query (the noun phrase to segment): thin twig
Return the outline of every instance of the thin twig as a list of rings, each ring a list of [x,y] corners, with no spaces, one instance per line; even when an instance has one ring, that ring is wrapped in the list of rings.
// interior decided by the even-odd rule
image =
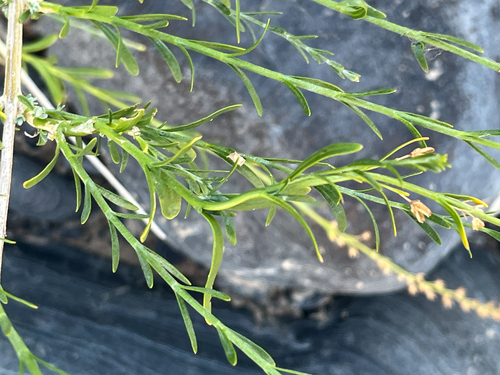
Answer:
[[[23,11],[24,0],[14,0],[9,3],[8,12],[8,25],[6,42],[5,69],[5,80],[4,93],[2,97],[6,118],[4,125],[2,139],[4,147],[1,152],[0,169],[0,238],[4,239],[6,235],[6,231],[10,190],[12,176],[13,154],[15,130],[15,121],[18,114],[18,100],[17,96],[21,93],[21,78],[22,48],[22,38],[23,26],[18,20]],[[0,240],[0,277],[1,275],[2,258],[4,241]]]

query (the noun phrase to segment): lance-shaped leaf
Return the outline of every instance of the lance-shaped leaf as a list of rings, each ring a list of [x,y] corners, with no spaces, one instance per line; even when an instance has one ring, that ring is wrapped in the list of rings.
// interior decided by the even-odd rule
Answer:
[[[340,102],[345,105],[358,115],[373,131],[380,139],[384,139],[383,138],[379,130],[370,118],[362,111],[356,106],[352,105],[347,102],[341,100]]]
[[[299,103],[302,109],[307,116],[310,116],[311,114],[310,108],[308,104],[306,99],[302,93],[296,86],[289,82],[285,81],[284,82],[287,87],[288,87]]]
[[[196,336],[194,329],[193,324],[186,306],[184,302],[178,294],[176,294],[176,297],[183,320],[188,334],[193,351],[196,355],[198,348]]]
[[[84,200],[82,212],[81,217],[81,224],[84,224],[88,219],[90,215],[92,205],[91,200],[91,193],[89,188],[85,184],[84,195]]]
[[[360,151],[364,147],[360,144],[354,143],[339,143],[335,144],[329,145],[315,152],[307,158],[289,175],[288,180],[291,181],[301,173],[307,169],[323,160],[331,157],[353,153]]]
[[[140,264],[142,270],[148,287],[152,289],[154,281],[153,274],[151,267],[149,263],[144,256],[142,248],[138,247],[139,248],[135,248],[137,257],[138,257]]]
[[[112,248],[112,272],[115,273],[118,267],[120,257],[119,242],[116,228],[115,227],[112,223],[108,221],[108,223],[110,231],[111,242]]]
[[[163,130],[170,132],[176,132],[190,130],[202,125],[211,121],[218,116],[222,114],[227,112],[232,111],[242,106],[241,104],[234,105],[228,106],[217,111],[203,118],[188,124],[173,127],[169,128],[163,128]]]
[[[55,155],[51,161],[39,174],[23,183],[23,187],[27,189],[37,184],[45,178],[51,171],[54,167],[57,161],[60,152],[60,148],[61,147],[57,146],[55,151]]]
[[[182,79],[182,73],[178,62],[174,55],[170,50],[165,44],[164,42],[158,39],[154,38],[149,38],[153,44],[158,50],[161,54],[165,60],[171,71],[173,76],[177,83],[180,83]]]
[[[47,49],[51,46],[58,40],[58,36],[56,34],[52,34],[35,41],[35,42],[23,44],[23,45],[22,49],[23,53],[31,53],[43,51]]]
[[[159,172],[154,174],[154,182],[156,193],[159,199],[161,211],[163,216],[169,220],[175,218],[179,213],[181,209],[182,198],[180,194],[168,183],[161,172]],[[169,173],[171,176],[171,178],[175,178],[173,174],[166,171],[162,173]]]
[[[208,222],[212,230],[213,236],[213,249],[211,265],[208,277],[206,282],[205,287],[206,288],[212,289],[219,268],[222,261],[223,253],[223,249],[224,243],[223,234],[220,226],[216,219],[211,215],[203,211],[202,214]],[[211,295],[205,292],[203,299],[203,305],[207,310],[211,311]]]
[[[471,258],[472,258],[472,255],[467,237],[464,226],[460,218],[460,217],[454,208],[449,205],[446,201],[440,198],[436,200],[449,214],[453,220],[456,226],[456,229],[461,238],[462,242],[464,246],[468,251]]]
[[[191,76],[190,91],[194,90],[193,89],[194,83],[194,65],[192,60],[188,52],[182,45],[178,45],[178,46],[184,54],[186,58],[188,61],[190,68]]]
[[[117,149],[114,141],[110,139],[107,143],[110,154],[112,161],[116,164],[120,163],[120,157],[119,153]]]
[[[426,222],[425,221],[421,223],[417,219],[410,211],[402,210],[416,222],[433,241],[439,245],[443,244],[439,235],[434,228],[433,228]]]
[[[469,48],[477,52],[482,53],[485,51],[480,47],[475,44],[472,43],[460,38],[448,35],[442,34],[431,33],[425,32],[421,32],[421,34],[432,38],[443,40],[459,45]]]
[[[128,210],[135,211],[137,211],[139,208],[135,205],[124,198],[100,186],[96,186],[100,194],[105,198],[111,202],[119,206]]]
[[[237,241],[236,231],[234,225],[232,218],[232,215],[229,214],[223,211],[221,213],[223,220],[224,225],[227,239],[233,246],[236,245]]]
[[[237,355],[233,345],[222,329],[217,327],[217,331],[225,354],[227,359],[228,359],[229,363],[235,366],[237,362]]]
[[[380,241],[380,235],[377,222],[373,213],[369,208],[367,204],[359,197],[355,195],[351,195],[351,196],[359,201],[364,207],[368,213],[370,217],[373,224],[375,236],[375,248],[377,252],[379,251]]]
[[[421,42],[416,42],[411,44],[411,48],[414,55],[416,59],[423,71],[427,73],[429,69],[428,70],[428,65],[425,56],[425,43]]]
[[[256,109],[260,117],[261,116],[262,116],[263,111],[260,99],[251,82],[243,71],[238,67],[234,65],[230,64],[228,64],[238,75],[244,84],[248,91],[250,95]]]
[[[229,301],[232,299],[228,295],[217,290],[202,287],[184,286],[184,285],[180,288],[187,290],[193,291],[201,293],[207,293],[211,295],[213,297],[220,299],[224,301]]]
[[[331,209],[334,215],[338,225],[338,229],[342,232],[344,232],[346,228],[347,222],[345,211],[340,203],[341,198],[341,194],[339,190],[333,185],[320,185],[315,187],[317,191],[321,194]]]

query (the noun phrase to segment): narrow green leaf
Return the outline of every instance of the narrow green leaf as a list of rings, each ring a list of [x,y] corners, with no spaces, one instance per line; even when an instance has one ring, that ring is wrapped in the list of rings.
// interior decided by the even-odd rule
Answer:
[[[81,183],[80,179],[78,175],[74,169],[72,169],[75,183],[76,197],[76,207],[75,212],[78,212],[81,202],[81,195],[82,197],[81,188]]]
[[[423,71],[427,73],[429,69],[428,70],[428,65],[425,56],[425,43],[421,42],[416,42],[411,44],[411,48],[414,55],[416,59]]]
[[[276,212],[277,206],[274,205],[269,207],[268,216],[267,214],[265,225],[266,227],[270,225],[274,217]]]
[[[284,82],[287,87],[288,87],[295,97],[299,103],[302,109],[307,116],[310,116],[311,114],[310,108],[307,102],[307,101],[302,93],[296,86],[289,82],[285,81]]]
[[[232,218],[232,216],[223,211],[221,213],[223,220],[223,221],[225,228],[226,236],[228,240],[233,246],[236,245],[237,241],[236,231],[234,225]]]
[[[325,159],[336,156],[354,153],[359,151],[364,147],[360,144],[354,143],[338,143],[336,144],[329,145],[315,152],[298,165],[295,170],[289,175],[288,180],[291,181],[301,173],[310,167]]]
[[[191,285],[191,282],[176,268],[169,262],[158,254],[144,246],[143,250],[148,254],[148,258],[151,264],[160,275],[162,269],[166,270],[167,272],[182,282],[188,285]]]
[[[84,194],[84,200],[82,212],[81,217],[81,224],[84,224],[88,219],[90,215],[92,205],[90,189],[85,185]]]
[[[223,253],[223,249],[224,243],[223,234],[219,224],[215,218],[211,215],[203,211],[202,214],[208,222],[212,230],[213,236],[213,247],[212,260],[209,274],[206,281],[205,288],[212,289],[219,268],[222,261]],[[211,295],[205,293],[203,299],[203,307],[209,311],[211,311]]]
[[[240,104],[228,106],[217,111],[203,118],[191,123],[164,129],[162,129],[168,132],[176,132],[188,130],[195,128],[211,121],[215,118],[222,114],[227,112],[232,111],[243,106]]]
[[[23,53],[31,53],[43,51],[47,49],[51,46],[58,40],[58,36],[55,34],[51,34],[35,41],[35,42],[23,44],[23,45],[22,49]]]
[[[114,141],[110,139],[107,143],[110,153],[111,158],[112,160],[115,164],[119,164],[120,162],[120,155],[117,149]]]
[[[128,152],[123,149],[122,150],[122,156],[120,168],[119,173],[122,173],[124,169],[125,169],[128,162],[129,156]]]
[[[181,208],[182,198],[180,194],[163,178],[161,173],[154,174],[154,183],[157,195],[159,199],[162,215],[166,218],[170,220],[176,217],[180,212]],[[171,178],[176,178],[173,174],[169,172],[163,172],[171,174]]]
[[[413,214],[409,211],[403,210],[409,216],[421,227],[428,236],[432,240],[439,245],[443,244],[439,235],[434,228],[433,228],[426,222],[420,223]]]
[[[380,131],[369,117],[357,107],[346,102],[342,101],[340,101],[341,103],[345,105],[358,115],[372,130],[380,139],[384,139],[383,138]]]
[[[233,345],[221,328],[217,328],[217,331],[226,357],[231,365],[235,366],[237,362],[237,355]]]
[[[396,92],[396,90],[394,89],[380,89],[378,90],[374,90],[359,92],[345,92],[344,91],[343,96],[354,97],[363,97],[368,96],[385,95],[390,94]]]
[[[155,191],[154,180],[150,171],[147,167],[143,169],[148,187],[150,198],[150,214],[148,222],[143,232],[140,237],[140,241],[143,242],[145,241],[148,235],[154,219],[156,211],[156,196]]]
[[[399,116],[394,117],[407,127],[407,128],[415,138],[422,138],[421,134],[415,127],[411,122]],[[421,140],[419,143],[421,148],[427,147],[425,140]]]
[[[98,4],[99,0],[93,0],[91,5],[87,10],[87,12],[92,12],[94,9]]]
[[[392,208],[392,207],[387,197],[383,191],[379,191],[382,196],[384,200],[389,211],[389,212],[391,219],[391,221],[393,228],[395,238],[397,235],[397,229],[393,211]]]
[[[480,228],[479,230],[485,233],[486,233],[492,237],[496,240],[500,242],[500,234],[498,231],[487,228]]]
[[[456,229],[461,238],[462,242],[464,246],[468,251],[471,258],[472,258],[472,255],[467,237],[464,226],[460,218],[460,217],[453,207],[450,206],[447,202],[440,198],[436,200],[449,214],[453,220],[456,226]]]
[[[114,274],[117,270],[119,263],[120,256],[119,243],[117,232],[116,228],[115,227],[112,223],[108,221],[108,223],[110,231],[111,240],[112,252],[112,271]]]
[[[260,117],[261,116],[262,116],[263,111],[260,99],[251,82],[242,70],[238,67],[234,65],[230,64],[228,64],[238,75],[243,82],[249,93],[251,97],[255,107]]]
[[[60,14],[64,21],[63,27],[61,29],[59,34],[59,38],[62,39],[66,37],[68,33],[70,27],[70,23],[69,18],[67,14],[63,12],[60,13]]]
[[[170,69],[173,77],[177,83],[180,83],[182,79],[182,73],[178,62],[174,55],[170,50],[165,44],[164,42],[158,39],[149,37],[149,39],[162,55]]]
[[[246,50],[243,48],[227,44],[221,43],[212,42],[197,40],[188,40],[191,42],[202,46],[205,47],[219,51],[226,51],[235,53],[236,52],[242,52]]]
[[[444,195],[458,200],[465,201],[472,201],[474,204],[479,205],[486,207],[488,207],[488,205],[483,201],[479,199],[472,196],[466,195],[456,194],[448,193],[444,193]]]
[[[59,145],[57,145],[53,159],[51,161],[39,174],[23,183],[23,187],[27,189],[34,186],[35,185],[44,179],[51,171],[54,167],[57,161],[60,152],[60,148]]]
[[[184,302],[178,294],[176,294],[176,297],[179,307],[188,335],[194,354],[196,354],[198,350],[198,346],[193,324],[186,306]]]
[[[244,344],[249,346],[251,350],[252,350],[257,353],[257,355],[270,365],[272,366],[276,366],[276,364],[272,357],[261,347],[250,340],[244,336],[237,332],[229,329],[227,333],[228,336],[234,335],[235,336],[239,339],[244,342]],[[240,349],[242,349],[241,346]]]
[[[22,95],[18,95],[17,97],[20,102],[27,107],[28,110],[34,110],[34,107],[30,100],[26,97]]]
[[[472,43],[460,38],[448,35],[442,34],[431,33],[425,32],[421,32],[421,34],[429,37],[447,41],[452,43],[466,47],[471,49],[477,52],[482,53],[485,51],[480,47],[475,44]]]
[[[134,22],[149,21],[154,21],[161,20],[159,21],[174,20],[188,20],[185,17],[176,15],[166,14],[137,14],[139,15],[121,16],[120,19],[126,20]]]
[[[116,67],[118,67],[119,63],[122,62],[127,70],[131,75],[136,76],[139,74],[139,68],[137,62],[131,53],[128,49],[120,35],[118,27],[116,30],[118,39],[117,54],[116,63]]]
[[[335,85],[321,80],[308,77],[292,76],[293,78],[316,85],[317,86],[331,90],[335,92],[344,92],[342,89]]]
[[[51,72],[47,70],[43,63],[36,60],[30,60],[30,64],[35,68],[42,78],[48,89],[53,102],[58,103],[62,103],[64,100],[63,89],[63,85],[60,79],[54,76]]]
[[[368,213],[370,217],[373,224],[375,236],[375,248],[377,252],[379,251],[380,243],[380,235],[378,225],[372,211],[371,211],[366,203],[359,197],[355,195],[351,195],[351,196],[359,201],[364,207]]]
[[[138,220],[146,219],[150,217],[150,215],[146,214],[132,213],[128,213],[114,212],[114,215],[118,217],[129,219],[140,219]]]
[[[500,170],[500,164],[497,160],[487,153],[480,147],[476,145],[471,142],[467,141],[464,142],[466,143],[477,152],[484,158],[493,166],[497,169]]]
[[[271,195],[267,195],[267,198],[272,202],[284,209],[300,224],[309,236],[313,245],[315,249],[316,254],[320,262],[323,263],[324,261],[317,244],[316,239],[312,231],[307,223],[304,219],[292,206],[280,199]]]
[[[0,238],[0,242],[1,241],[8,244],[16,244],[16,242],[12,240],[10,240],[6,238]]]
[[[270,20],[269,18],[268,21],[260,38],[256,41],[255,41],[253,45],[243,51],[234,53],[227,56],[230,57],[236,57],[241,56],[245,54],[247,54],[255,49],[262,41],[264,37],[269,26]],[[249,27],[250,32],[251,30],[253,37],[253,31],[251,27]],[[239,24],[239,20],[238,23],[236,24]]]
[[[216,298],[220,299],[224,301],[229,301],[232,299],[228,295],[219,291],[212,289],[200,287],[186,286],[181,286],[183,289],[197,292],[202,293],[207,293]]]
[[[154,281],[153,273],[151,267],[144,257],[142,253],[136,249],[136,253],[138,258],[148,287],[152,289]]]
[[[235,2],[235,7],[236,25],[237,42],[239,45],[240,41],[240,27],[242,26],[240,23],[240,16],[241,18],[240,9],[240,4],[239,0],[234,0]]]
[[[339,230],[344,233],[347,223],[345,212],[340,202],[341,198],[341,194],[335,185],[320,185],[315,187],[315,188],[322,196],[328,204],[334,215],[338,225]]]
[[[100,186],[96,186],[100,194],[105,198],[116,205],[131,211],[137,211],[139,208],[135,205],[124,198]]]
[[[194,65],[190,56],[188,52],[183,46],[179,44],[178,46],[184,54],[189,63],[191,74],[191,80],[190,91],[193,91],[194,81]]]

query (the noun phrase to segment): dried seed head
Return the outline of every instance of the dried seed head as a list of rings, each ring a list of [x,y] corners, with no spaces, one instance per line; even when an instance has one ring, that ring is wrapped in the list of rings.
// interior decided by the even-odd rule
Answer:
[[[464,300],[460,302],[460,307],[462,310],[462,311],[467,313],[468,312],[472,309],[471,308],[470,304],[468,300]]]
[[[444,308],[446,309],[450,309],[453,305],[453,301],[450,296],[446,295],[442,295],[442,303]]]
[[[413,283],[409,283],[408,286],[408,293],[413,296],[417,294],[418,292],[418,287]]]
[[[431,147],[426,147],[422,148],[417,148],[412,151],[409,156],[412,158],[427,154],[432,153],[436,150],[435,149]]]
[[[425,217],[429,217],[432,213],[432,211],[419,200],[412,200],[410,203],[411,212],[412,212],[420,223],[422,223],[425,221]]]
[[[246,161],[246,159],[241,156],[236,152],[234,152],[230,154],[226,157],[228,158],[239,166],[241,167]]]
[[[472,229],[477,231],[478,230],[482,228],[484,228],[485,224],[482,220],[476,217],[473,217],[472,222]]]
[[[439,288],[445,288],[445,284],[443,280],[441,279],[436,279],[434,282],[435,286]]]
[[[348,254],[349,258],[357,258],[359,255],[359,250],[351,246],[349,246],[348,249]]]
[[[424,287],[423,290],[424,288],[423,292],[428,300],[433,301],[435,299],[436,295],[434,291],[429,287]]]
[[[464,287],[460,287],[455,290],[455,295],[457,298],[458,299],[463,299],[466,295],[466,289]]]

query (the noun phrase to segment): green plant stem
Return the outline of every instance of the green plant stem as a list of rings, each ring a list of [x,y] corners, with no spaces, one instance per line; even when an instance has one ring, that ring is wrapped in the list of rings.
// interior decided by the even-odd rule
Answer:
[[[194,51],[228,64],[233,65],[271,79],[281,82],[291,84],[299,88],[345,103],[387,116],[398,120],[403,119],[425,128],[459,139],[481,144],[493,148],[500,149],[500,143],[477,137],[471,138],[466,132],[440,125],[430,120],[415,116],[410,113],[404,112],[389,108],[351,96],[349,93],[338,91],[323,87],[317,84],[271,70],[231,56],[231,54],[227,54],[199,44],[194,41],[178,37],[155,30],[145,28],[133,22],[117,17],[108,17],[90,12],[75,15],[75,17],[107,23],[128,29],[134,32]],[[41,4],[48,12],[66,12],[71,15],[71,8],[65,8],[56,4],[45,2]],[[419,34],[415,31],[395,25],[406,31]],[[496,70],[500,69],[500,64],[493,62]],[[456,53],[463,55],[463,50],[459,49]],[[329,3],[325,1],[324,5]]]
[[[8,26],[6,42],[7,50],[5,65],[5,75],[4,92],[2,98],[6,119],[4,123],[3,130],[2,140],[4,147],[1,152],[0,171],[0,238],[5,238],[6,234],[7,219],[12,175],[13,156],[15,129],[15,120],[18,114],[18,96],[21,92],[22,44],[22,33],[23,31],[22,24],[17,21],[23,10],[24,0],[14,0],[9,3],[8,14]],[[1,275],[4,241],[0,241],[0,277]]]
[[[362,17],[362,19],[375,25],[403,36],[413,39],[413,40],[437,47],[441,49],[458,55],[492,69],[496,71],[500,71],[500,63],[494,61],[475,54],[456,46],[440,40],[426,36],[423,32],[414,30],[388,21],[384,19],[376,18],[369,16]],[[337,12],[341,12],[341,6],[337,2],[330,0],[313,0],[313,1]]]

